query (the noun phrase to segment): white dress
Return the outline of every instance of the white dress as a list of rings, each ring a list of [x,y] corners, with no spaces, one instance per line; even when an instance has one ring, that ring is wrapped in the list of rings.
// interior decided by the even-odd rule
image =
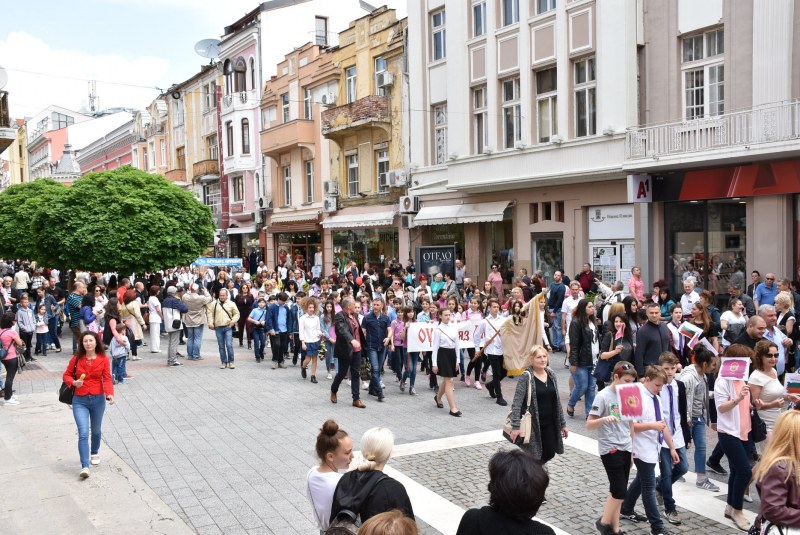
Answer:
[[[778,380],[758,370],[752,371],[748,382],[753,385],[762,387],[760,398],[764,403],[769,403],[784,396],[784,388]],[[758,414],[767,426],[768,432],[774,429],[775,422],[781,412],[781,408],[759,409]]]

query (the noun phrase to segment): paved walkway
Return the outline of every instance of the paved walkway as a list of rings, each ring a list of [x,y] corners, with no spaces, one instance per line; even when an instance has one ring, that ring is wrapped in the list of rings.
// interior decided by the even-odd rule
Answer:
[[[21,406],[0,408],[0,444],[5,452],[2,474],[11,477],[15,491],[3,501],[0,523],[4,533],[82,533],[316,534],[305,493],[305,473],[315,462],[313,444],[322,420],[332,417],[358,441],[364,430],[380,424],[395,431],[397,445],[388,472],[406,485],[424,534],[454,534],[464,510],[487,502],[487,461],[494,451],[507,446],[497,431],[508,409],[495,405],[486,394],[457,384],[456,396],[464,418],[453,418],[435,407],[424,375],[417,376],[418,397],[401,394],[393,378],[387,377],[387,401],[381,404],[364,392],[365,410],[354,409],[348,402],[349,390],[343,385],[337,406],[328,401],[329,383],[320,372],[318,386],[300,378],[299,367],[273,371],[268,364],[255,364],[251,352],[237,347],[237,370],[219,370],[213,333],[206,332],[203,354],[207,359],[176,368],[166,368],[166,358],[143,350],[144,360],[130,363],[131,384],[117,386],[117,404],[108,408],[104,425],[103,465],[94,469],[90,480],[78,481],[77,433],[69,409],[55,400],[68,353],[51,354],[22,374],[16,386]],[[562,533],[593,533],[593,521],[600,512],[608,487],[591,433],[585,430],[580,407],[571,420],[566,452],[549,463],[551,478],[548,501],[538,516]],[[734,533],[731,523],[722,518],[724,495],[695,490],[691,473],[678,491],[678,505],[685,523],[675,531],[690,533]],[[567,375],[561,355],[554,357],[562,399],[566,399]],[[506,380],[503,387],[510,400],[515,380]],[[625,526],[628,533],[649,532],[645,527]]]

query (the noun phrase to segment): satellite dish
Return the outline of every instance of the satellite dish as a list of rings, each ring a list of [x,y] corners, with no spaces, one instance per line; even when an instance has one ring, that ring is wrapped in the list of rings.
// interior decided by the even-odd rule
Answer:
[[[216,39],[205,39],[196,43],[194,47],[195,52],[202,57],[212,59],[219,57],[220,49],[220,40]]]
[[[8,77],[6,72],[4,68],[0,66],[0,90],[2,90],[6,85],[8,81]]]

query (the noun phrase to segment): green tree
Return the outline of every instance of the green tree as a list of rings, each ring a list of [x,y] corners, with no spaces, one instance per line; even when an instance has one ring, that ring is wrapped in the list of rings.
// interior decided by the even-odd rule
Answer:
[[[34,223],[38,214],[43,207],[56,201],[63,193],[67,187],[50,179],[45,179],[11,186],[0,194],[0,257],[26,259],[39,259],[44,256],[39,236]]]
[[[196,200],[191,193],[169,182],[159,175],[153,175],[127,166],[115,170],[92,173],[79,179],[70,187],[66,187],[52,200],[41,205],[36,213],[33,226],[40,244],[41,252],[37,260],[47,265],[59,265],[96,271],[117,271],[123,273],[152,271],[171,266],[188,264],[200,255],[205,247],[212,241],[215,227],[210,209]]]

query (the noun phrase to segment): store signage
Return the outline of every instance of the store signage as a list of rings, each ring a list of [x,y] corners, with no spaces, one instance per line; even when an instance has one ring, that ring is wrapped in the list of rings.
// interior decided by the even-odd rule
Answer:
[[[627,176],[627,190],[628,202],[633,203],[650,203],[653,199],[652,176],[645,174],[633,174]]]
[[[416,248],[416,264],[419,268],[419,273],[427,275],[430,281],[434,279],[435,275],[449,273],[453,279],[455,276],[455,267],[456,249],[453,244],[448,246],[422,246]]]
[[[588,214],[589,240],[610,240],[633,239],[635,236],[635,231],[633,223],[634,217],[634,209],[633,205],[614,205],[610,206],[606,206],[588,207]]]
[[[194,266],[222,267],[223,266],[235,266],[242,267],[242,258],[220,258],[202,257],[197,259],[191,264]]]

